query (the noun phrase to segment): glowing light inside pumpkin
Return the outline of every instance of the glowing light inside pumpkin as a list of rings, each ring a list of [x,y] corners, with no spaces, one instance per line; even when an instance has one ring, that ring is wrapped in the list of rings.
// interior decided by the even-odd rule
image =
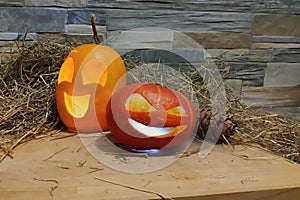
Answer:
[[[175,115],[180,115],[180,116],[184,115],[188,115],[187,114],[185,110],[182,106],[178,106],[176,107],[175,107],[171,109],[167,110],[167,113]]]
[[[66,105],[67,110],[73,117],[77,118],[81,118],[85,115],[87,111],[89,106],[90,96],[90,95],[77,96],[73,96],[69,95],[66,93],[64,93],[64,98]]]
[[[138,149],[130,148],[130,152],[131,151],[138,153],[139,153],[154,154],[160,152],[160,150],[158,149],[150,149],[142,150]]]
[[[127,110],[138,112],[148,112],[155,111],[156,109],[148,103],[146,99],[140,94],[134,93],[135,94],[131,94],[127,99],[125,105]]]
[[[149,137],[154,137],[166,135],[168,134],[176,128],[174,127],[163,127],[165,128],[157,127],[147,126],[132,119],[128,119],[129,122],[132,126],[133,127],[141,133]]]
[[[83,85],[99,83],[102,87],[104,87],[108,79],[107,65],[102,61],[97,59],[90,59],[92,60],[88,60],[82,68],[81,77],[82,75],[82,81]]]
[[[58,84],[59,84],[64,81],[66,81],[70,83],[71,83],[74,75],[74,62],[72,57],[68,57],[64,62],[61,67],[58,79]]]

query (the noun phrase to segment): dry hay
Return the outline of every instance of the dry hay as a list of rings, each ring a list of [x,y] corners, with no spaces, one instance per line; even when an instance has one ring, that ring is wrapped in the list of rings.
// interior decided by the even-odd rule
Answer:
[[[0,67],[0,134],[1,138],[0,145],[0,161],[4,159],[7,155],[11,156],[12,149],[22,142],[24,142],[40,136],[41,134],[48,135],[59,130],[62,126],[57,114],[55,102],[55,86],[59,68],[70,49],[68,45],[63,45],[53,42],[37,42],[28,45],[16,43],[17,47],[17,54],[11,56],[9,60],[5,65]]]
[[[23,46],[18,46],[17,55],[10,58],[10,61],[0,68],[0,133],[1,137],[0,146],[0,159],[3,160],[7,155],[11,157],[11,151],[19,144],[41,136],[47,136],[62,129],[63,125],[59,121],[55,103],[55,85],[59,69],[64,59],[70,50],[72,46],[50,42],[36,42],[32,44]],[[300,131],[299,120],[294,119],[286,116],[278,116],[267,112],[255,110],[242,104],[240,99],[234,98],[228,98],[227,102],[227,116],[229,120],[235,124],[235,136],[226,141],[233,144],[250,143],[256,143],[269,150],[290,160],[300,163]],[[183,72],[186,80],[192,85],[198,101],[200,104],[209,105],[209,93],[206,86],[197,72],[192,70]],[[124,60],[128,70],[142,63],[138,58],[126,57]],[[231,96],[231,91],[227,89],[227,96]]]

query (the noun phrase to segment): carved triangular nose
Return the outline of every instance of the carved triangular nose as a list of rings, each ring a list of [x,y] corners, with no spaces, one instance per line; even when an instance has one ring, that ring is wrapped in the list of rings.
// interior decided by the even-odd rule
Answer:
[[[151,112],[149,113],[150,117],[150,122],[149,126],[161,127],[165,127],[164,126],[167,120],[167,113],[163,106],[156,104],[158,105],[153,105],[153,107],[157,110],[153,112]]]

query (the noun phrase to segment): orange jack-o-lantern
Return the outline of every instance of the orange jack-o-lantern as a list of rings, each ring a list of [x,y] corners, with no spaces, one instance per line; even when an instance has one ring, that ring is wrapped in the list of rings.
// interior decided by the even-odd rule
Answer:
[[[94,44],[84,44],[73,49],[69,54],[62,65],[59,74],[56,89],[56,102],[59,115],[61,119],[68,129],[69,131],[78,132],[94,132],[107,130],[106,111],[107,104],[113,92],[121,87],[126,85],[126,77],[124,76],[126,72],[124,64],[119,54],[113,49],[107,46],[103,46]]]
[[[128,147],[136,149],[160,149],[163,147],[173,147],[178,145],[191,135],[196,125],[196,112],[192,103],[184,96],[180,93],[176,91],[150,83],[136,83],[127,86],[114,93],[107,107],[107,115],[108,125],[113,137],[119,142]]]

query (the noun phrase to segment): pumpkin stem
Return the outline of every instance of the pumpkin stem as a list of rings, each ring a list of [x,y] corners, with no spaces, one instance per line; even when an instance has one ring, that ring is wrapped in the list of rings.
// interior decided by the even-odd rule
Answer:
[[[101,41],[98,35],[98,33],[96,27],[96,16],[95,14],[91,14],[91,23],[93,31],[93,37],[96,44],[102,43],[101,42]]]

